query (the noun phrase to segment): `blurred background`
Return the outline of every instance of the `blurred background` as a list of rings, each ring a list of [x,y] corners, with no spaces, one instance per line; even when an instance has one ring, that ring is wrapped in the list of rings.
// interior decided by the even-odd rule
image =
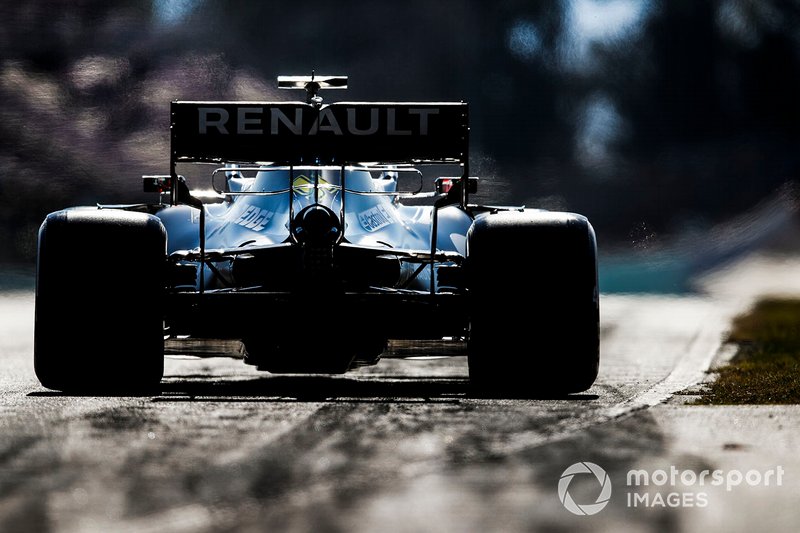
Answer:
[[[329,99],[374,100],[465,100],[471,104],[471,173],[482,178],[481,200],[579,212],[591,217],[604,255],[600,282],[603,291],[687,291],[692,273],[721,262],[794,226],[795,188],[800,168],[800,0],[559,0],[547,1],[412,0],[388,3],[360,0],[277,2],[234,0],[31,0],[0,2],[0,231],[4,236],[0,263],[29,269],[35,260],[36,233],[45,213],[71,205],[142,201],[140,175],[169,172],[169,102],[174,99],[302,100],[302,94],[276,90],[275,77],[281,74],[342,74],[350,76],[350,90],[325,94]]]

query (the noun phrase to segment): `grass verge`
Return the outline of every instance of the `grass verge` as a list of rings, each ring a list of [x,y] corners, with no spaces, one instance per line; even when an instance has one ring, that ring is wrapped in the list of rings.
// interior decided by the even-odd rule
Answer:
[[[705,405],[732,404],[800,404],[800,300],[766,299],[758,302],[751,311],[736,318],[727,342],[738,344],[738,351],[729,364],[716,370],[717,379],[706,388],[695,403]]]

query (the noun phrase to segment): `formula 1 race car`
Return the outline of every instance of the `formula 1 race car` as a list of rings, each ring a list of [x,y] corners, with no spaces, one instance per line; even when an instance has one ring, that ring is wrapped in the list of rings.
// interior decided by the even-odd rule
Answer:
[[[470,204],[479,180],[469,176],[468,104],[464,103],[322,103],[320,88],[346,88],[346,77],[279,77],[279,87],[306,89],[307,102],[172,102],[170,175],[144,177],[144,189],[159,195],[159,203],[68,208],[48,215],[39,232],[36,293],[34,369],[44,387],[65,391],[123,391],[155,388],[162,378],[164,352],[201,353],[204,339],[235,341],[245,362],[272,373],[340,373],[379,361],[390,339],[429,339],[465,347],[471,384],[479,394],[525,398],[582,391],[590,387],[598,374],[598,295],[595,233],[586,218],[572,213]],[[422,193],[423,169],[442,169],[445,164],[457,169],[456,177],[437,177],[433,192]],[[189,190],[189,180],[207,179],[208,191]],[[406,201],[427,196],[429,205]]]

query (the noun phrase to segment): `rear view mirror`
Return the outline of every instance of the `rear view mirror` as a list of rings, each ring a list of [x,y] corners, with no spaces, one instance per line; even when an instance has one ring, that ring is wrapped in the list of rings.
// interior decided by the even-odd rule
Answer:
[[[437,194],[441,195],[449,193],[453,188],[460,186],[461,177],[440,177],[435,180],[435,186]],[[468,180],[467,193],[472,194],[477,192],[479,177],[469,177]]]
[[[142,176],[143,182],[143,192],[156,193],[166,193],[170,191],[172,187],[172,177],[168,175],[146,175]]]

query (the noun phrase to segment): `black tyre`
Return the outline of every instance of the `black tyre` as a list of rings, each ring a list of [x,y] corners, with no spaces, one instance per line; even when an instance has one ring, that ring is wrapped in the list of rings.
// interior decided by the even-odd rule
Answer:
[[[467,272],[470,303],[469,371],[472,384],[480,393],[504,397],[544,397],[584,391],[592,385],[597,376],[599,363],[599,307],[595,234],[587,219],[579,215],[532,210],[503,212],[477,217],[468,236]]]
[[[159,219],[150,215],[125,211],[79,208],[50,213],[40,228],[37,267],[34,349],[35,373],[44,387],[67,392],[102,391],[112,393],[139,391],[158,385],[163,375],[163,279],[166,251],[166,233]]]

